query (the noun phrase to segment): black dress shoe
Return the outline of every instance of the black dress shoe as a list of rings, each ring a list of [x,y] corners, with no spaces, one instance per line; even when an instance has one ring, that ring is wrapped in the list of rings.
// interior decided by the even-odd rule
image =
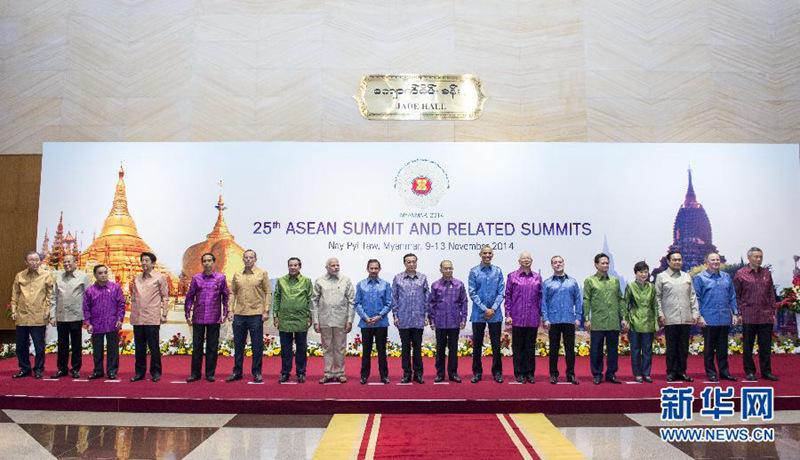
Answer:
[[[482,379],[482,377],[478,375],[474,375],[471,379],[471,383],[477,383],[481,381]]]
[[[528,374],[530,375],[525,376],[525,380],[529,383],[531,384],[535,384],[535,376],[532,374]]]
[[[707,378],[708,381],[712,383],[717,383],[718,381],[717,377],[714,375],[708,375]]]
[[[434,379],[434,383],[440,383],[444,381],[444,376],[440,376],[436,375],[438,376]]]
[[[43,372],[41,371],[35,371],[34,376],[35,379],[42,379],[43,377]]]
[[[494,380],[497,384],[498,383],[502,384],[503,382],[504,381],[502,376],[500,375],[496,375],[494,376]]]
[[[261,383],[263,382],[263,378],[261,374],[254,374],[253,378],[253,382],[257,383]]]
[[[580,383],[574,375],[571,375],[567,377],[567,381],[575,385],[577,385]]]
[[[209,382],[215,382],[215,376],[206,376],[206,380]]]
[[[422,376],[423,375],[416,374],[418,375],[414,375],[413,380],[415,382],[419,384],[424,384],[424,380]]]
[[[411,377],[406,375],[404,375],[400,381],[401,384],[406,384],[411,382]]]
[[[117,374],[115,373],[109,373],[108,375],[108,379],[111,380],[116,380],[117,378]]]
[[[143,375],[138,375],[138,374],[136,375],[129,380],[132,382],[134,382],[139,381],[144,379],[146,377]]]
[[[763,378],[769,381],[777,381],[779,380],[778,377],[770,373],[766,373],[768,374],[763,374],[762,377]]]
[[[239,374],[233,374],[226,378],[226,382],[228,383],[240,380],[242,380],[242,376]]]
[[[612,376],[609,378],[608,376],[606,379],[607,382],[614,384],[622,384],[622,383],[616,376]]]
[[[72,370],[71,373],[71,377],[74,379],[78,379],[80,378],[80,374],[79,371],[75,370]]]
[[[62,377],[67,375],[67,372],[65,371],[60,370],[54,374],[49,378],[54,379],[58,379]]]
[[[91,380],[103,378],[104,374],[101,372],[94,372],[86,379]]]
[[[200,376],[198,375],[191,375],[190,377],[185,380],[187,381],[185,382],[190,383],[200,380]]]
[[[517,376],[515,379],[516,382],[521,384],[524,383],[525,383],[525,378],[522,376]]]
[[[600,376],[595,376],[593,380],[593,382],[596,386],[597,385],[601,384],[601,380],[602,380]]]
[[[690,377],[684,373],[685,374],[680,374],[678,377],[679,380],[686,382],[693,382],[694,380],[694,379]]]
[[[745,381],[753,382],[757,381],[756,376],[753,374],[747,374],[745,378]]]
[[[289,374],[282,374],[279,380],[279,383],[284,383],[288,382],[290,378]],[[299,378],[298,379],[299,381]]]
[[[721,376],[721,379],[731,381],[737,381],[737,378],[729,374],[727,374]]]
[[[679,380],[674,376],[676,375],[669,374],[668,376],[667,374],[666,381],[669,382],[673,382],[677,380]]]
[[[456,383],[461,383],[462,381],[462,379],[457,375],[453,375],[449,377],[449,380]]]
[[[636,382],[639,383],[643,383],[643,377],[641,376],[636,376],[635,379]]]
[[[557,376],[550,376],[550,378],[549,380],[551,384],[556,384],[558,379]]]
[[[653,381],[651,377],[649,376],[645,376],[644,375],[643,380],[648,383],[653,383]]]
[[[382,383],[385,384],[389,384],[390,382],[388,377],[382,377],[381,380]]]
[[[297,377],[297,382],[301,384],[305,383],[306,381],[306,375],[304,374],[298,374]],[[288,379],[288,376],[287,377]]]
[[[150,379],[154,382],[156,382],[160,381],[161,377],[161,374],[154,374],[153,376],[152,374],[152,379]]]
[[[16,379],[19,378],[27,377],[31,375],[31,371],[19,371],[18,373],[13,375],[12,378]]]
[[[360,384],[364,385],[368,383],[367,382],[368,378],[366,377],[361,377],[360,380]]]

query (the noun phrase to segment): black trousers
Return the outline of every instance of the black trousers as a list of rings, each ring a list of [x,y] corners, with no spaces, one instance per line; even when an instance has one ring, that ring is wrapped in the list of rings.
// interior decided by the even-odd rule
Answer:
[[[379,374],[381,378],[388,378],[388,363],[386,351],[388,332],[388,327],[366,327],[361,329],[363,344],[362,358],[361,365],[361,378],[368,378],[371,371],[371,355],[374,343],[377,349],[378,359]]]
[[[492,352],[492,366],[491,371],[493,376],[502,375],[501,337],[502,322],[495,322],[491,323],[481,322],[473,322],[473,361],[472,366],[473,374],[477,376],[481,376],[483,372],[482,361],[482,351],[485,331],[488,323],[489,334]]]
[[[296,366],[296,375],[305,375],[307,362],[307,332],[279,332],[280,343],[281,347],[281,374],[288,376],[291,372],[293,364],[292,360],[294,355]],[[293,354],[293,348],[296,344],[296,350]]]
[[[753,357],[753,350],[755,341],[757,338],[759,349],[759,366],[761,371],[761,375],[771,374],[771,352],[773,324],[743,324],[743,358],[744,370],[746,374],[756,374],[756,369]]]
[[[29,352],[30,344],[30,340],[32,339],[35,351],[34,371],[43,372],[45,364],[45,334],[46,326],[16,326],[16,347],[19,367],[22,372],[31,373],[30,356]]]
[[[664,327],[666,343],[666,355],[667,375],[680,375],[686,373],[689,347],[690,333],[691,325],[680,324],[682,325],[668,325]]]
[[[615,377],[618,370],[618,354],[619,334],[619,330],[610,330],[602,331],[590,330],[590,366],[593,377],[602,377],[604,364],[603,362],[604,344],[606,349],[606,370],[605,375],[607,380]]]
[[[447,357],[447,372],[450,377],[456,376],[458,367],[458,356],[457,352],[459,333],[459,328],[437,328],[435,332],[436,336],[436,358],[435,363],[437,376],[444,377],[445,373],[445,360]]]
[[[143,376],[146,372],[147,366],[147,353],[149,348],[151,357],[150,364],[150,372],[151,376],[162,374],[160,343],[159,345],[160,325],[133,325],[135,352],[135,374]]]
[[[575,352],[575,327],[573,323],[551,323],[549,331],[549,375],[557,377],[559,376],[558,366],[559,350],[562,338],[564,346],[566,366],[566,376],[574,376]]]
[[[193,346],[191,366],[191,375],[199,377],[201,373],[203,356],[205,355],[205,371],[206,377],[213,377],[215,374],[218,352],[220,328],[220,324],[193,324]]]
[[[234,315],[232,326],[234,341],[234,362],[233,375],[242,375],[243,369],[246,340],[249,332],[252,349],[252,375],[261,375],[262,371],[263,351],[264,347],[263,326],[263,322],[262,315]]]
[[[423,329],[411,328],[399,329],[401,341],[401,359],[403,372],[404,376],[410,376],[412,372],[412,353],[413,355],[413,373],[421,377],[423,374],[423,364],[421,352],[421,345]]]
[[[82,364],[82,327],[83,321],[58,322],[56,326],[58,339],[57,354],[57,366],[58,370],[66,373],[69,369],[68,365],[71,351],[71,362],[72,370],[76,371],[80,371]]]
[[[704,344],[704,366],[707,376],[712,377],[729,375],[728,354],[728,342],[729,326],[707,326],[703,328]],[[719,369],[719,373],[717,373],[717,364]]]
[[[512,348],[514,373],[515,377],[533,376],[535,370],[535,347],[538,327],[522,327],[512,326]]]
[[[91,338],[93,349],[94,372],[103,374],[104,346],[105,343],[107,357],[106,367],[107,375],[116,374],[119,366],[119,337],[117,331],[105,333],[96,333],[92,334]]]

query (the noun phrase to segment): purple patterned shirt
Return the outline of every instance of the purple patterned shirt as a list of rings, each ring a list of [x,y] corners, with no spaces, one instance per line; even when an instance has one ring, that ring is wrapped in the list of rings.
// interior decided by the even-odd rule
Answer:
[[[506,318],[512,318],[512,326],[523,327],[538,327],[540,324],[540,319],[542,308],[542,280],[540,275],[532,271],[527,274],[520,269],[509,274],[507,279],[505,291],[506,312]]]
[[[84,321],[87,326],[89,325],[93,327],[92,334],[102,334],[117,331],[116,322],[122,322],[125,314],[125,299],[120,285],[113,282],[107,282],[105,286],[101,286],[95,283],[87,288],[84,294],[83,305]]]
[[[211,275],[207,275],[200,273],[193,277],[185,301],[185,312],[187,320],[192,319],[192,324],[214,324],[221,323],[228,313],[228,306],[229,292],[226,280],[225,275],[214,271]],[[192,318],[192,310],[194,310],[194,314]]]
[[[447,280],[442,278],[431,285],[430,304],[429,320],[436,328],[447,329],[459,329],[462,323],[466,322],[468,302],[465,285],[460,281],[454,278]]]
[[[429,288],[426,276],[418,271],[413,277],[409,276],[406,272],[402,272],[395,276],[392,285],[392,293],[393,299],[391,308],[394,318],[398,319],[398,329],[413,328],[424,329],[425,324],[425,320],[428,315],[429,301]]]

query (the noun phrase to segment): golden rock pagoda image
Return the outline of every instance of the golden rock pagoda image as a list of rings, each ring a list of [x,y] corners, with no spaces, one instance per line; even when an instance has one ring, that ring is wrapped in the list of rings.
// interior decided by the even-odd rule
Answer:
[[[215,207],[218,211],[216,223],[205,241],[192,245],[184,252],[182,262],[182,272],[180,276],[181,293],[185,293],[191,282],[191,278],[202,271],[201,255],[205,253],[213,253],[216,259],[215,271],[223,273],[230,284],[235,273],[245,267],[242,259],[245,249],[237,243],[228,228],[224,218],[225,203],[220,192],[218,203]]]
[[[118,180],[111,210],[105,220],[100,235],[96,236],[89,247],[81,254],[79,267],[89,272],[98,264],[108,265],[113,280],[123,286],[123,290],[127,291],[129,285],[135,276],[141,273],[141,264],[139,259],[141,252],[152,252],[158,254],[139,236],[135,222],[128,210],[123,168],[120,166]],[[158,272],[165,274],[170,282],[170,295],[177,295],[178,279],[160,262],[153,268]]]

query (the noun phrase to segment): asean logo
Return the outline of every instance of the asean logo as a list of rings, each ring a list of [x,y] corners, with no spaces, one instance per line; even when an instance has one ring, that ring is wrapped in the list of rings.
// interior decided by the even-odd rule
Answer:
[[[405,164],[397,173],[395,180],[394,188],[407,205],[420,209],[428,208],[437,204],[449,187],[449,179],[447,174],[439,164],[433,161],[425,159],[415,159]]]

